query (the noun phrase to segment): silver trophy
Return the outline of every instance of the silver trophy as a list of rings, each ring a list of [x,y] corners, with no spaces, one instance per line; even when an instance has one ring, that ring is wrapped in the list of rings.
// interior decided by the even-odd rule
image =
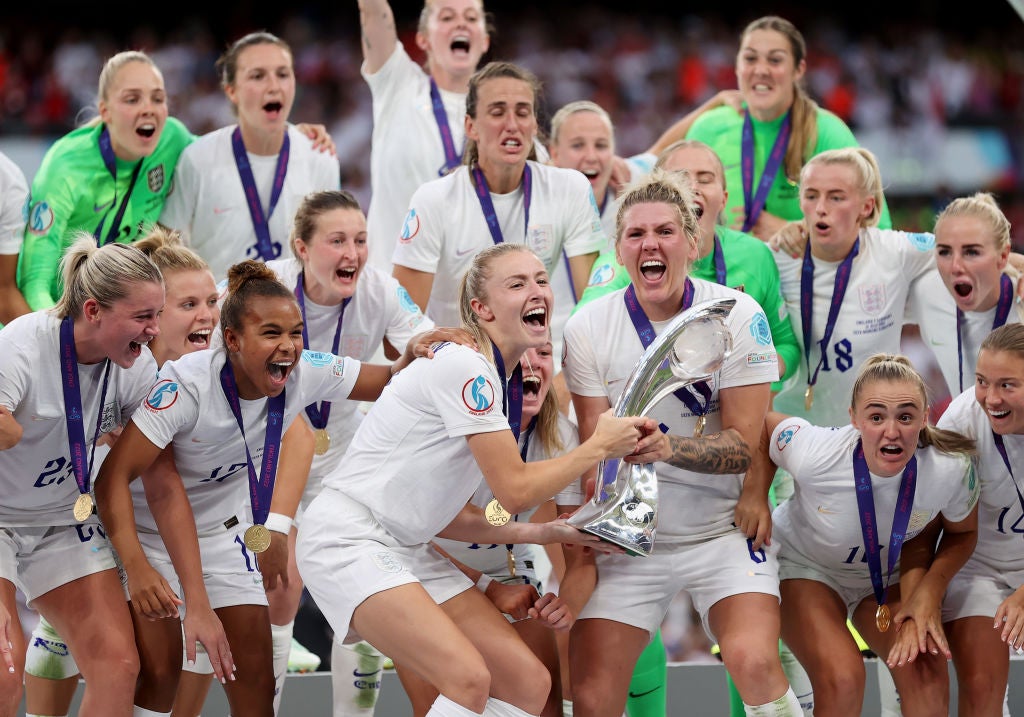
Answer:
[[[677,316],[647,348],[630,376],[614,408],[615,416],[642,416],[666,396],[683,387],[709,377],[719,369],[732,348],[732,337],[724,322],[735,305],[735,299],[719,299],[694,305]],[[653,464],[627,464],[618,459],[601,461],[594,497],[567,520],[569,524],[619,546],[634,555],[648,557],[653,548],[657,523],[657,475]]]

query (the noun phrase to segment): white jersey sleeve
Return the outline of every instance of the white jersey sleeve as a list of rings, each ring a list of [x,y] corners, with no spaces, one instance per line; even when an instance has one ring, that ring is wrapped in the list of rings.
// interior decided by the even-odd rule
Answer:
[[[0,151],[0,255],[17,255],[21,249],[27,216],[29,190],[26,178],[20,167]]]
[[[194,391],[190,385],[182,381],[177,374],[176,367],[169,363],[162,370],[156,382],[149,391],[140,409],[133,417],[134,424],[152,444],[162,449],[172,442],[179,433],[190,431],[195,427],[200,411],[200,398]]]
[[[413,194],[393,256],[393,263],[436,275],[445,244],[445,237],[450,217],[444,211],[448,194],[453,190],[452,185],[460,179],[467,181],[462,175],[469,173],[467,169],[460,167],[448,176],[425,183]]]

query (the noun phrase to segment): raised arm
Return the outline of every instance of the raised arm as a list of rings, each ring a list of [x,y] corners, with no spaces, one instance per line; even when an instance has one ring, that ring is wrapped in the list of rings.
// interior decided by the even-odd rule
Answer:
[[[362,45],[366,71],[370,74],[376,73],[384,64],[394,51],[397,40],[397,34],[393,12],[387,0],[358,0],[360,16]]]

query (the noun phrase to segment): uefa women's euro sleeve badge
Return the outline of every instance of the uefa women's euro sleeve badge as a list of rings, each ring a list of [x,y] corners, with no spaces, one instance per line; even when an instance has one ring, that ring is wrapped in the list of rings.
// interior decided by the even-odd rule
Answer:
[[[732,349],[732,335],[724,323],[735,304],[735,299],[721,299],[700,303],[682,312],[650,343],[631,374],[613,412],[617,417],[646,415],[660,400],[686,386],[708,378],[718,370]],[[627,464],[618,459],[603,460],[598,469],[600,484],[592,499],[568,519],[570,525],[621,547],[631,554],[645,557],[650,555],[654,545],[658,507],[657,476],[653,464]]]

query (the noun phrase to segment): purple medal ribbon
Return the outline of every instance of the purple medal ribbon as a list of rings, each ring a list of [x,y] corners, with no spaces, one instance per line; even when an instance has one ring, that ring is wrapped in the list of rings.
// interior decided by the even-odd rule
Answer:
[[[715,271],[716,283],[723,286],[727,286],[726,282],[727,278],[727,269],[721,242],[716,232],[714,236],[713,261]]]
[[[911,514],[916,486],[917,460],[913,455],[902,473],[888,550],[886,578],[882,576],[877,523],[870,472],[865,461],[862,443],[859,438],[853,454],[853,462],[858,508],[866,556],[876,601],[879,606],[885,604],[887,585],[899,557]]]
[[[314,429],[320,430],[325,429],[329,421],[331,402],[327,401],[321,401],[318,406],[316,402],[305,406],[305,411]],[[310,346],[307,328],[304,291],[304,272],[300,272],[294,292],[299,306],[303,322],[303,348],[309,350]],[[353,298],[349,297],[343,300],[338,317],[336,330],[333,341],[331,353],[338,355],[339,348],[345,310]]]
[[[627,311],[642,344],[645,349],[652,343],[655,337],[653,326],[640,305],[637,299],[634,286],[630,284],[625,291],[624,296]],[[691,385],[704,399],[703,403],[685,387],[673,392],[676,397],[686,405],[694,416],[703,416],[707,414],[710,408],[712,392],[706,381],[700,381]],[[695,290],[688,277],[685,282],[681,312],[691,307]]]
[[[86,442],[84,428],[81,390],[79,382],[77,354],[74,339],[74,324],[70,316],[62,320],[59,333],[60,359],[63,382],[63,392],[66,414],[66,423],[72,468],[80,494],[88,494],[90,490],[91,477],[90,473],[96,445],[100,432],[106,395],[111,371],[111,362],[106,358],[98,412],[91,450],[87,461],[85,455]]]
[[[522,416],[523,384],[522,365],[518,362],[513,372],[511,378],[507,378],[504,361],[499,348],[495,344],[493,348],[495,362],[502,385],[503,399],[503,412],[508,420],[511,429],[518,442],[520,433]]]
[[[108,229],[105,238],[101,239],[102,230],[110,210],[109,208],[94,232],[94,237],[101,246],[116,241],[125,212],[132,192],[140,173],[145,158],[141,158],[137,163],[131,177],[128,189],[122,200],[112,223]],[[104,126],[99,136],[98,143],[102,159],[114,182],[114,198],[111,202],[111,209],[117,200],[117,171],[116,156],[113,150],[108,128]]]
[[[805,248],[802,269],[800,303],[802,331],[805,357],[808,374],[808,386],[814,386],[817,381],[818,373],[825,359],[827,345],[831,338],[849,282],[853,261],[859,252],[859,237],[854,243],[850,251],[837,269],[829,312],[826,320],[826,324],[822,338],[818,343],[820,352],[818,361],[812,373],[810,362],[813,323],[814,285],[814,265],[809,239]]]
[[[478,166],[474,166],[471,170],[478,199],[494,243],[499,244],[503,242],[503,236],[491,198],[489,188],[485,176]],[[528,231],[531,197],[532,179],[530,165],[525,164],[522,182],[524,200],[524,239]]]
[[[282,252],[282,245],[272,240],[269,227],[269,220],[273,213],[282,191],[287,172],[290,150],[290,141],[286,130],[276,165],[269,206],[265,214],[261,203],[241,133],[240,128],[236,127],[231,136],[234,157],[247,202],[257,240],[256,244],[247,250],[247,256],[268,261],[278,258]]]
[[[993,439],[995,446],[1001,457],[1015,487],[1022,510],[1024,510],[1024,497],[1013,473],[1012,469],[1005,446],[1003,436],[992,430]]]
[[[1007,321],[1013,301],[1013,287],[1011,279],[1006,273],[1000,275],[1000,293],[992,326],[992,330],[1002,327]],[[965,318],[961,309],[957,306],[956,315],[959,380],[960,392],[964,391],[963,376],[962,327]]]
[[[754,144],[753,125],[749,111],[745,115],[742,133],[741,158],[745,210],[746,216],[742,228],[742,232],[749,232],[756,222],[765,205],[768,194],[784,158],[788,145],[791,128],[791,116],[787,111],[762,173],[756,194],[752,196],[754,165]]]
[[[444,176],[456,168],[461,164],[461,153],[456,151],[452,134],[443,102],[436,82],[431,76],[430,83],[430,93],[433,112],[438,128],[445,156],[445,163],[439,171],[439,176]]]
[[[258,525],[264,524],[270,511],[270,506],[278,465],[278,456],[283,428],[285,401],[285,389],[278,395],[267,399],[268,412],[261,473],[257,475],[245,436],[238,389],[230,359],[227,359],[220,373],[220,378],[223,391],[241,432],[247,460],[249,491],[254,523]]]

